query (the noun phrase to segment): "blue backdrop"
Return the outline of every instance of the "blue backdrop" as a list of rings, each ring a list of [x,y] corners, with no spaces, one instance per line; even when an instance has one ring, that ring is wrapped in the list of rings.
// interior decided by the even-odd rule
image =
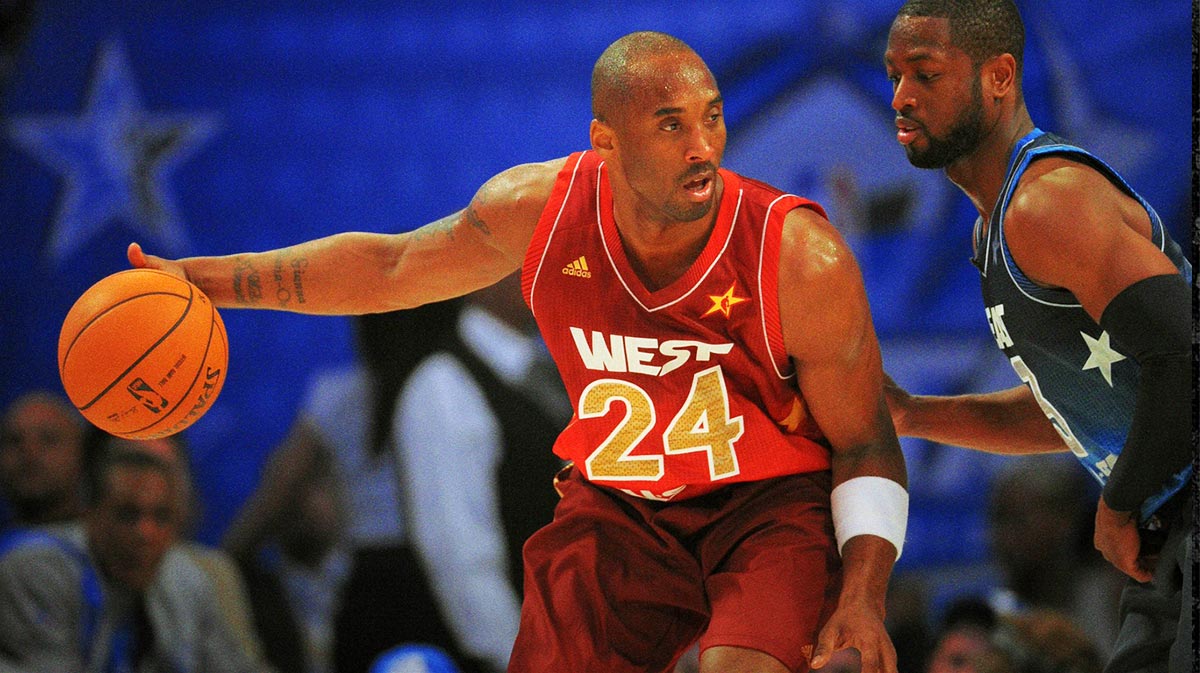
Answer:
[[[54,361],[58,329],[69,306],[91,283],[126,266],[123,250],[131,239],[166,257],[262,250],[344,230],[404,231],[460,208],[484,179],[515,163],[548,159],[587,145],[588,81],[593,60],[614,38],[636,29],[666,30],[688,41],[711,65],[726,95],[730,138],[726,165],[824,203],[861,258],[889,371],[902,383],[926,392],[996,388],[1017,382],[989,343],[967,242],[974,211],[939,173],[911,169],[895,143],[881,54],[896,2],[771,0],[677,4],[646,2],[427,2],[254,0],[189,2],[46,0],[3,4],[8,29],[0,86],[0,407],[31,387],[60,388]],[[1029,29],[1026,92],[1035,121],[1106,155],[1153,202],[1181,240],[1190,240],[1191,7],[1180,0],[1051,0],[1021,3]],[[232,350],[227,385],[210,412],[188,432],[205,508],[199,536],[214,541],[255,482],[265,455],[285,434],[311,370],[350,358],[348,321],[269,312],[225,310]],[[914,500],[913,543],[904,557],[910,565],[972,558],[983,553],[978,506],[992,463],[984,456],[907,442]],[[952,544],[940,541],[946,531],[968,531]]]

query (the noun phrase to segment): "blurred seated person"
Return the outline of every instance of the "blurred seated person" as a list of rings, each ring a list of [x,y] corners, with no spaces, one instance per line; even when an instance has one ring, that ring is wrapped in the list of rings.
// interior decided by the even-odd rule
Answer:
[[[106,454],[117,452],[142,452],[156,457],[175,471],[179,486],[180,533],[175,547],[188,555],[209,577],[213,583],[222,613],[249,660],[254,661],[257,669],[270,670],[262,645],[256,633],[244,578],[233,559],[221,549],[196,541],[192,536],[201,509],[192,474],[190,454],[184,434],[146,440],[136,440],[117,437],[93,427],[85,433],[85,472],[94,468]]]
[[[0,426],[0,496],[8,511],[8,522],[0,513],[0,528],[51,525],[73,522],[81,516],[84,508],[82,489],[82,467],[84,419],[64,397],[44,390],[38,390],[21,395],[5,409]]]
[[[981,660],[978,673],[1102,673],[1103,659],[1099,651],[1080,627],[1068,616],[1055,610],[1038,609],[1015,615],[1002,615],[990,642],[991,648]]]
[[[946,611],[926,673],[1101,673],[1103,665],[1100,651],[1082,629],[1066,614],[1053,609],[1039,608],[1016,614],[997,613],[983,598],[965,597],[952,604]]]
[[[344,543],[345,512],[338,484],[329,469],[318,469],[297,484],[295,507],[286,513],[272,539],[266,541],[262,553],[239,562],[247,585],[256,628],[268,659],[277,670],[298,673],[331,673],[333,666],[334,619],[338,609],[341,590],[349,571],[350,558]]]
[[[248,660],[221,613],[214,587],[204,570],[176,546],[184,516],[179,507],[183,490],[177,470],[161,459],[144,452],[111,451],[101,455],[90,477],[83,521],[56,534],[44,531],[15,531],[6,536],[0,554],[0,665],[27,673],[62,673],[84,671],[171,671],[175,673],[257,673],[254,663]]]
[[[1000,618],[984,598],[966,597],[957,600],[948,607],[941,621],[930,658],[924,670],[928,673],[977,673],[979,660],[985,656],[991,646],[991,639]]]

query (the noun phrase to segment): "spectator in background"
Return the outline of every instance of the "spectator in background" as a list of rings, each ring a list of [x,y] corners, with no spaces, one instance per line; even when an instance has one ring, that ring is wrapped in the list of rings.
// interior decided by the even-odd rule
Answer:
[[[1053,609],[1071,617],[1103,653],[1107,654],[1112,648],[1118,629],[1118,600],[1123,583],[1122,574],[1101,558],[1091,545],[1093,504],[1098,490],[1068,455],[1017,458],[1001,471],[993,485],[988,512],[992,551],[1001,574],[1000,584],[991,599],[994,608],[1003,613],[1019,613],[1036,608]]]
[[[1007,615],[998,613],[982,598],[966,597],[955,602],[947,609],[926,673],[1100,673],[1102,666],[1101,654],[1088,637],[1070,617],[1056,610],[1041,608],[1018,614]]]
[[[981,658],[978,668],[979,673],[1101,673],[1103,665],[1101,654],[1077,625],[1067,616],[1053,610],[1035,610],[1025,614],[1002,616],[990,640],[990,648]]]
[[[965,597],[957,600],[948,607],[942,619],[928,664],[922,669],[929,673],[977,673],[979,660],[990,650],[992,634],[996,628],[998,615],[984,599]]]
[[[0,493],[11,511],[12,520],[6,525],[23,527],[75,522],[82,514],[84,506],[82,488],[83,439],[85,423],[81,415],[61,395],[39,390],[24,394],[11,403],[4,413],[0,438]]]
[[[66,527],[58,534],[41,531],[17,531],[7,537],[0,558],[0,668],[7,665],[25,673],[62,673],[72,671],[172,671],[176,673],[259,673],[254,663],[245,657],[221,612],[212,582],[191,556],[176,546],[183,520],[180,504],[183,491],[177,469],[147,452],[114,451],[103,453],[91,474],[88,504],[82,523]]]
[[[413,366],[426,354],[442,346],[454,323],[458,302],[443,302],[407,311],[361,315],[355,318],[358,363],[317,373],[310,383],[300,411],[285,441],[271,453],[259,484],[225,534],[222,546],[244,563],[258,554],[263,545],[286,529],[288,512],[296,510],[304,481],[324,470],[332,473],[346,497],[346,541],[351,557],[351,568],[340,593],[334,628],[334,669],[336,673],[364,673],[381,652],[405,642],[430,643],[449,649],[453,642],[411,544],[407,522],[400,509],[401,497],[390,437],[390,423],[395,400]]]
[[[323,466],[300,481],[294,509],[284,514],[277,532],[260,554],[242,560],[242,570],[247,582],[257,630],[265,648],[268,660],[280,671],[300,673],[332,673],[333,666],[334,617],[338,612],[341,591],[349,571],[350,557],[345,545],[345,507],[331,466]]]
[[[522,589],[522,546],[530,534],[551,521],[558,499],[552,480],[564,464],[552,452],[554,441],[571,416],[571,405],[521,294],[519,273],[470,295],[447,348],[430,356],[415,368],[396,405],[395,434],[408,522],[424,568],[461,651],[474,660],[469,666],[495,673],[505,671],[519,624]]]
[[[135,440],[116,437],[93,427],[85,434],[85,472],[90,472],[102,464],[106,456],[119,453],[141,453],[155,457],[174,471],[178,489],[179,534],[174,548],[191,559],[211,580],[220,612],[247,660],[253,663],[255,670],[266,671],[271,669],[264,655],[263,646],[256,635],[244,578],[232,558],[220,549],[199,542],[191,538],[199,515],[199,505],[192,473],[189,451],[183,434],[148,440]]]

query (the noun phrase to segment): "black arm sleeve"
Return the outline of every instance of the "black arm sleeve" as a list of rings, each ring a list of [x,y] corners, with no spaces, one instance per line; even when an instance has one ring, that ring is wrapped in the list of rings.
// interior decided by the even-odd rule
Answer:
[[[1193,384],[1191,313],[1191,291],[1181,274],[1152,276],[1133,284],[1117,295],[1104,310],[1099,324],[1139,362],[1140,372],[1135,408],[1126,442],[1103,491],[1103,499],[1115,511],[1137,511],[1146,498],[1158,492],[1171,477],[1183,469],[1192,459],[1192,406]]]

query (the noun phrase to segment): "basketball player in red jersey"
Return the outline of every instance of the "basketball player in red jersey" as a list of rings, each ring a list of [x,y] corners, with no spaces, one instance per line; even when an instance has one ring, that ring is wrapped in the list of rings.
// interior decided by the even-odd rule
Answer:
[[[593,69],[591,150],[556,160],[510,168],[484,183],[466,209],[412,232],[392,235],[344,233],[265,253],[164,260],[130,246],[130,263],[174,271],[199,285],[218,306],[276,308],[324,315],[397,310],[468,293],[522,269],[523,291],[575,405],[573,418],[556,443],[555,452],[574,464],[559,476],[560,502],[553,522],[527,540],[524,551],[526,596],[509,670],[515,673],[645,673],[666,671],[698,639],[703,673],[781,673],[823,666],[835,649],[858,648],[866,671],[896,671],[895,653],[883,624],[886,584],[903,542],[907,513],[906,470],[882,392],[881,359],[857,262],[817,204],[719,168],[726,140],[721,94],[706,64],[683,42],[662,33],[638,32],[608,46]]]

